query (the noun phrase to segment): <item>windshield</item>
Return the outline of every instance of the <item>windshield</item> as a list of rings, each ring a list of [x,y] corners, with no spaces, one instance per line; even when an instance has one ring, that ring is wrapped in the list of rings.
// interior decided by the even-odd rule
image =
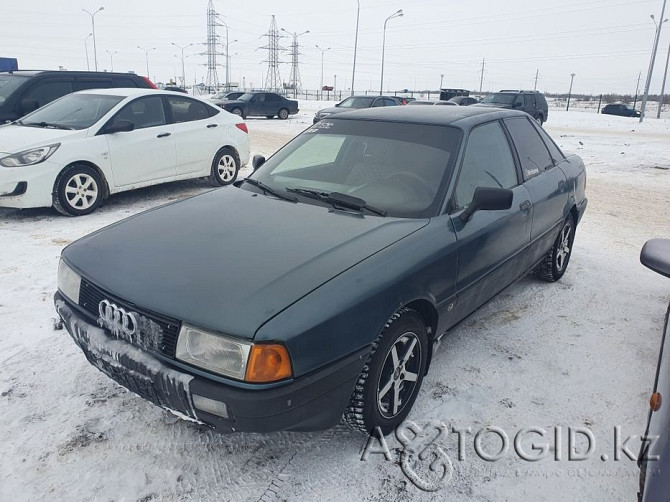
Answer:
[[[240,100],[245,101],[250,101],[254,96],[254,94],[250,93],[244,93],[246,94],[242,94],[239,98],[236,99]]]
[[[484,103],[492,103],[509,105],[513,104],[514,101],[517,95],[508,93],[493,93],[485,97],[481,102]]]
[[[349,97],[338,104],[338,107],[343,108],[366,108],[371,107],[372,103],[375,98],[373,97]]]
[[[35,125],[46,125],[71,129],[86,129],[97,122],[110,111],[113,107],[125,98],[121,96],[90,94],[69,94],[27,115],[21,119],[20,124],[28,126]]]
[[[0,104],[7,100],[16,89],[23,83],[31,77],[8,74],[4,75],[0,74]]]
[[[300,202],[328,206],[329,203],[293,190],[314,191],[322,195],[341,194],[360,199],[368,205],[395,217],[418,218],[433,216],[438,213],[453,167],[461,137],[460,130],[449,127],[357,120],[334,120],[319,122],[304,132],[269,159],[252,177],[278,193],[297,194]],[[242,188],[259,191],[246,183]]]

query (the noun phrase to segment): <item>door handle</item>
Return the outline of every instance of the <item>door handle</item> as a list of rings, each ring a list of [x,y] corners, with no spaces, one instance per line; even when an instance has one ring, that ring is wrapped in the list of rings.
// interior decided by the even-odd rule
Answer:
[[[560,180],[558,183],[558,187],[561,192],[564,191],[564,190],[566,183],[564,180]]]
[[[172,134],[168,132],[165,133],[162,133],[157,135],[157,138],[161,138],[170,136]]]
[[[209,128],[213,128],[218,126],[218,124],[209,124],[205,127]]]
[[[531,204],[530,201],[526,200],[519,205],[519,207],[522,211],[527,213],[531,208]]]

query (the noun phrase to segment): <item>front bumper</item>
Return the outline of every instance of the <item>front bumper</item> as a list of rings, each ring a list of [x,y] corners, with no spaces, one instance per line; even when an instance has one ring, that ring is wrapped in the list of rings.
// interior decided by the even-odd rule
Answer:
[[[48,160],[31,166],[11,168],[0,167],[0,207],[22,208],[43,207],[49,207],[53,204],[52,195],[53,188],[60,166]]]
[[[205,378],[200,371],[186,372],[185,366],[175,361],[174,364],[113,336],[105,330],[89,323],[81,312],[57,293],[54,298],[56,309],[70,335],[82,350],[90,363],[125,388],[159,406],[214,428],[220,432],[262,432],[284,430],[306,431],[327,429],[339,422],[367,356],[368,348],[348,356],[325,368],[274,387],[245,384],[221,383],[222,378]],[[225,403],[229,418],[223,418],[196,408],[193,401],[194,395]]]

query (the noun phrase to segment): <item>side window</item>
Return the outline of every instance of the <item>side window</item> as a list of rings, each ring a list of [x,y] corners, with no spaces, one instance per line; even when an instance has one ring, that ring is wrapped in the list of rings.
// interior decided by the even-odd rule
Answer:
[[[135,81],[129,78],[119,77],[114,77],[113,82],[113,87],[120,88],[136,88],[138,87]]]
[[[522,107],[523,105],[523,98],[521,95],[517,95],[513,103],[513,106],[516,107]]]
[[[135,129],[140,129],[158,126],[166,124],[166,120],[161,97],[159,96],[152,96],[148,97],[143,97],[135,100],[123,107],[121,111],[116,115],[115,119],[129,120],[135,124]]]
[[[71,81],[48,81],[47,82],[39,83],[33,87],[24,95],[22,99],[36,100],[39,107],[43,106],[48,103],[69,93],[73,92],[73,86]]]
[[[266,102],[271,103],[276,103],[280,101],[281,101],[281,99],[279,95],[270,93],[266,95]]]
[[[187,98],[169,96],[167,99],[173,118],[176,123],[195,121],[209,118],[210,115],[205,104],[201,102]]]
[[[517,171],[507,138],[499,122],[496,121],[479,126],[472,130],[467,141],[467,145],[454,195],[454,207],[461,210],[471,203],[476,187],[491,187],[512,188],[518,184]]]
[[[555,163],[559,163],[565,159],[565,157],[551,137],[539,126],[535,124],[532,125],[542,138],[551,156]]]
[[[111,80],[98,79],[96,80],[77,80],[76,85],[77,90],[98,89],[104,89],[112,87]]]
[[[534,103],[533,96],[529,94],[525,94],[523,97],[524,101],[524,108],[527,109],[533,109],[534,107]]]
[[[515,145],[521,163],[524,179],[528,180],[548,168],[553,166],[553,162],[548,150],[538,133],[529,120],[524,117],[505,119],[504,122],[508,129]]]
[[[372,107],[380,107],[384,106],[383,99],[384,98],[378,98],[373,102]]]
[[[397,105],[397,102],[393,100],[388,98],[384,98],[383,100],[384,106],[393,106]]]
[[[265,102],[266,98],[266,94],[262,93],[254,96],[252,99],[253,102],[258,104],[262,104]]]

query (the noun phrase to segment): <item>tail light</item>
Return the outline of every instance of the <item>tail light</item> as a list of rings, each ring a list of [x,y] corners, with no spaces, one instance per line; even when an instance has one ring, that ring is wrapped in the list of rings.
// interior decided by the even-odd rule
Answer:
[[[248,134],[248,129],[245,123],[238,123],[234,125],[243,132]]]
[[[156,85],[147,77],[142,77],[142,79],[151,87],[149,88],[157,89]]]

